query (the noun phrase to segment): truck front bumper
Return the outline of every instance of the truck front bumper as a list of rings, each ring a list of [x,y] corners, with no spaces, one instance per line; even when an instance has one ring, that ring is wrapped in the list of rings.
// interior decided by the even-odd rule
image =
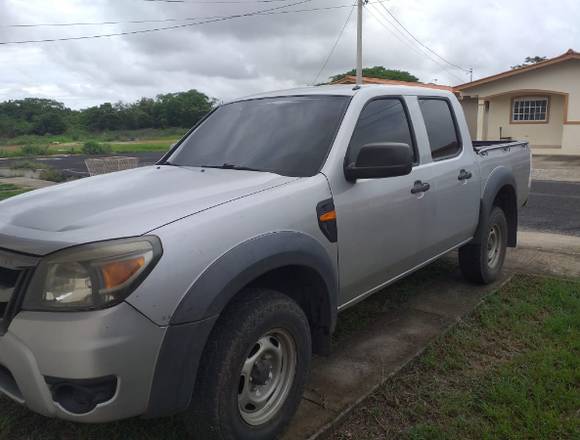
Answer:
[[[72,421],[90,423],[108,422],[144,414],[148,407],[157,359],[166,329],[156,325],[125,302],[112,308],[99,311],[74,313],[34,312],[20,312],[11,323],[6,333],[0,337],[0,392],[33,411],[48,417],[55,417]],[[88,411],[80,413],[67,410],[60,402],[55,384],[88,384],[104,380],[114,387],[109,398]],[[91,393],[91,387],[83,385],[84,389]]]

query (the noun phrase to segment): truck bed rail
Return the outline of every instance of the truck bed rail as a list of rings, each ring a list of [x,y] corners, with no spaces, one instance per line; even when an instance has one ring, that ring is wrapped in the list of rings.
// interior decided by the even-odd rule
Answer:
[[[490,151],[501,149],[508,152],[511,148],[520,147],[525,149],[528,148],[528,141],[511,141],[507,142],[503,141],[472,141],[473,147],[477,154],[482,155],[486,155]]]

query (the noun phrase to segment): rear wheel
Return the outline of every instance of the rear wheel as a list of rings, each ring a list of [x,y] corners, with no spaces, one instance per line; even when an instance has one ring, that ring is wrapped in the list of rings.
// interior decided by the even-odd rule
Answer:
[[[468,280],[482,284],[487,284],[496,280],[501,272],[504,263],[507,247],[507,221],[504,213],[502,209],[498,207],[494,207],[491,212],[485,227],[485,235],[479,244],[468,244],[459,249],[459,263],[463,274]]]
[[[239,294],[239,298],[225,310],[212,333],[201,363],[190,412],[185,419],[194,438],[227,440],[240,439],[275,439],[283,430],[294,414],[300,402],[308,371],[311,357],[311,344],[309,324],[303,310],[290,298],[278,292],[264,289],[247,289]]]

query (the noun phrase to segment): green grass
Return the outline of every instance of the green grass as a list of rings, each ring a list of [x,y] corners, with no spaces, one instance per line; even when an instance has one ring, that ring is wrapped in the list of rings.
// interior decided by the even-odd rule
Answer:
[[[163,152],[168,151],[171,145],[177,141],[177,139],[167,140],[168,141],[158,142],[147,141],[141,142],[130,142],[122,144],[109,144],[112,148],[112,153],[121,153],[156,152]],[[76,144],[66,145],[68,146],[56,145],[49,146],[42,154],[29,155],[19,147],[12,147],[9,149],[0,149],[0,157],[7,158],[44,156],[48,155],[69,154],[83,154],[82,148],[82,144]]]
[[[59,135],[47,135],[43,136],[31,135],[26,135],[13,138],[0,138],[0,147],[5,146],[32,145],[47,145],[54,144],[83,143],[88,141],[105,142],[122,142],[137,141],[145,139],[166,140],[171,140],[180,138],[187,130],[183,128],[168,128],[166,129],[150,129],[130,130],[108,131],[98,133],[75,131]]]
[[[9,198],[23,193],[29,191],[26,189],[24,189],[15,185],[10,184],[6,184],[0,183],[0,201],[4,200]]]
[[[176,139],[160,142],[146,142],[142,143],[120,144],[111,144],[112,149],[114,153],[125,153],[148,152],[164,152],[169,150],[171,145],[177,141]]]
[[[490,297],[471,316],[433,344],[419,359],[389,381],[350,416],[335,435],[336,439],[372,439],[376,438],[431,439],[580,439],[580,282],[518,276],[508,285]]]
[[[143,130],[96,133],[77,133],[73,135],[47,136],[26,136],[10,139],[0,139],[0,157],[10,158],[15,157],[33,157],[40,154],[44,155],[67,154],[81,154],[84,143],[93,141],[111,146],[114,153],[160,152],[167,151],[171,145],[181,138],[186,131],[185,129],[168,129],[160,130],[149,129]]]

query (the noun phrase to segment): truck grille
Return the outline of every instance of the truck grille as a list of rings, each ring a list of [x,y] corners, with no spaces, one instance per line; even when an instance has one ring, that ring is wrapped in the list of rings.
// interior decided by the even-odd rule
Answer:
[[[8,327],[12,319],[18,311],[19,298],[21,291],[25,286],[26,281],[34,268],[38,262],[38,258],[4,251],[0,249],[0,337],[4,334]]]
[[[11,269],[0,267],[0,327],[4,319],[10,302],[12,298],[17,284],[19,280],[22,273],[22,270]]]

